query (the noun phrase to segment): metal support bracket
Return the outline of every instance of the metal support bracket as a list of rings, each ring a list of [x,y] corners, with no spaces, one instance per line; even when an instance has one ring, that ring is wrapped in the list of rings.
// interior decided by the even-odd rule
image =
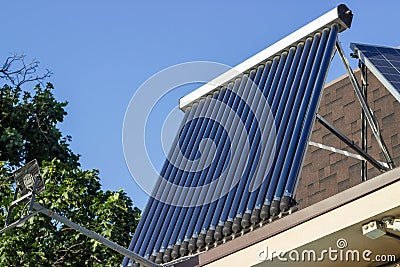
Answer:
[[[394,164],[386,145],[380,132],[379,126],[373,113],[369,107],[363,96],[362,90],[361,90],[355,75],[350,66],[342,48],[338,40],[336,42],[336,48],[348,73],[351,84],[352,84],[358,99],[361,104],[362,109],[365,113],[366,119],[382,151],[390,169],[394,169]]]
[[[14,207],[19,201],[19,199],[17,199],[18,195],[18,190],[19,192],[18,186],[15,190],[12,203],[11,204],[7,212],[6,223],[5,221],[5,226],[7,226],[11,223],[10,222],[12,211]]]
[[[14,228],[18,227],[22,227],[25,222],[26,221],[38,213],[38,211],[32,211],[31,213],[24,217],[19,219],[16,221],[12,223],[7,225],[2,229],[0,229],[0,234],[1,234]]]
[[[32,213],[38,213],[33,210],[33,205],[39,184],[40,179],[37,178],[39,177],[35,177],[35,180],[34,185],[32,191],[26,194],[19,198],[17,198],[20,191],[18,187],[15,190],[13,200],[7,212],[7,215],[5,225],[7,227],[15,223],[20,224],[30,218]],[[11,218],[13,209],[21,203],[26,203],[29,205],[29,209],[26,211],[25,216],[12,223],[10,223]]]
[[[376,160],[361,148],[357,145],[340,131],[337,129],[326,120],[321,115],[317,114],[316,118],[321,124],[322,125],[335,135],[342,141],[356,152],[367,161],[371,163],[371,164],[382,172],[388,171],[389,169]]]
[[[367,122],[366,115],[364,110],[362,110],[361,115],[361,129],[361,148],[366,152],[368,152],[368,144],[367,146],[368,141]],[[367,90],[368,86],[367,81],[367,70],[365,65],[361,63],[361,60],[359,65],[361,72],[362,89],[362,93],[366,103],[368,103],[367,98]],[[368,177],[368,168],[367,163],[364,159],[362,162],[361,173],[361,177],[362,181],[366,181]]]

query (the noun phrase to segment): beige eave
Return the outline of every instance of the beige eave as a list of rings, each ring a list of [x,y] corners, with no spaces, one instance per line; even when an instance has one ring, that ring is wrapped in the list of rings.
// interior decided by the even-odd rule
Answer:
[[[253,266],[261,267],[268,266],[381,266],[385,263],[372,261],[376,255],[395,255],[398,260],[400,256],[400,241],[392,237],[383,236],[373,240],[362,235],[361,226],[373,220],[380,220],[386,216],[392,216],[400,218],[400,167],[392,170],[299,211],[275,221],[260,228],[200,254],[187,261],[174,265],[178,267],[192,266],[223,267],[242,266],[240,267]],[[289,262],[283,262],[275,257],[270,261],[260,261],[267,256],[259,253],[268,247],[268,254],[272,251],[285,251],[296,250],[300,253],[304,250],[314,250],[318,253],[327,248],[338,249],[336,242],[343,237],[347,242],[347,247],[343,249],[344,253],[348,250],[357,250],[361,253],[366,250],[372,251],[369,262],[361,258],[360,261],[346,261],[345,257],[341,260],[331,261],[327,255],[324,261],[313,262],[305,261],[293,262],[287,257]],[[400,236],[400,232],[392,232]]]

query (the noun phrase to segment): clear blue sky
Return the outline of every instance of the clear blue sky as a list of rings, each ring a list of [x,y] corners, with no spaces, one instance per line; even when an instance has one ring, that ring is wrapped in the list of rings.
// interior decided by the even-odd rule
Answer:
[[[138,207],[143,208],[147,197],[134,182],[125,164],[121,141],[122,126],[125,110],[135,90],[149,77],[164,68],[182,62],[200,60],[214,61],[233,66],[275,42],[344,1],[235,1],[178,1],[89,1],[27,1],[15,0],[2,2],[0,56],[0,62],[11,53],[24,53],[41,61],[41,66],[52,70],[54,74],[50,80],[55,86],[57,99],[69,101],[68,115],[61,127],[64,133],[72,135],[73,141],[71,145],[74,151],[82,155],[81,161],[84,168],[96,168],[100,170],[103,188],[114,190],[124,188]],[[400,1],[371,1],[353,0],[346,3],[354,13],[352,28],[341,35],[341,42],[348,52],[349,42],[360,42],[393,46],[400,45],[399,15]],[[329,80],[344,74],[344,70],[336,59],[331,69]]]

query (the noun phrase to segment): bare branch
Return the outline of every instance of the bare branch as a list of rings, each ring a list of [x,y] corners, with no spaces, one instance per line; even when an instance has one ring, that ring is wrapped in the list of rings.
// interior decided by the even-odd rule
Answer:
[[[85,242],[79,242],[81,243],[77,243],[73,244],[67,248],[57,250],[59,251],[57,252],[71,252],[73,253],[71,250],[76,247],[83,245]]]
[[[76,251],[71,251],[72,249],[76,247],[81,246],[85,243],[83,242],[79,243],[76,243],[65,249],[62,249],[58,250],[58,253],[63,253],[63,255],[54,262],[54,266],[58,266],[59,264],[63,264],[66,260],[70,258],[76,254],[80,253],[86,250],[86,248],[79,249]],[[69,257],[67,257],[68,255],[69,253]]]
[[[75,229],[71,228],[64,228],[60,230],[62,231],[60,232],[69,231],[75,231]]]
[[[41,83],[52,75],[52,72],[49,70],[47,68],[43,74],[38,74],[39,66],[40,62],[38,60],[34,59],[27,63],[26,60],[26,56],[22,54],[20,55],[15,54],[8,57],[5,61],[0,69],[0,79],[4,79],[4,84],[9,83],[13,86],[17,87],[21,87],[25,83],[31,82],[35,81]]]
[[[90,255],[99,263],[102,264],[104,264],[104,262],[97,258],[95,254]]]

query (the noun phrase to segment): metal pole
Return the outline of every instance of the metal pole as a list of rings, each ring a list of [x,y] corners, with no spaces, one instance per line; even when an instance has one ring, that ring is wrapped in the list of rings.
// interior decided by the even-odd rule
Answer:
[[[368,140],[367,134],[368,136],[366,114],[364,110],[362,110],[361,117],[362,128],[361,133],[361,148],[367,153],[368,146],[367,144]],[[362,86],[362,93],[366,103],[368,103],[367,96],[367,70],[365,64],[361,63],[361,60],[360,63],[361,76]],[[363,160],[362,163],[361,173],[361,177],[362,181],[366,181],[368,179],[367,175],[368,169],[367,165],[367,161]]]
[[[93,239],[125,256],[146,267],[154,267],[159,266],[152,262],[129,250],[107,239],[102,236],[83,227],[52,211],[36,203],[33,203],[33,208],[37,211],[42,213],[74,229]]]
[[[351,82],[358,98],[361,104],[363,111],[365,111],[366,118],[379,145],[383,153],[388,164],[390,169],[394,169],[394,164],[382,137],[377,123],[372,112],[369,107],[364,98],[362,92],[355,76],[349,64],[341,46],[339,42],[340,41],[336,41],[336,47],[348,73]]]

